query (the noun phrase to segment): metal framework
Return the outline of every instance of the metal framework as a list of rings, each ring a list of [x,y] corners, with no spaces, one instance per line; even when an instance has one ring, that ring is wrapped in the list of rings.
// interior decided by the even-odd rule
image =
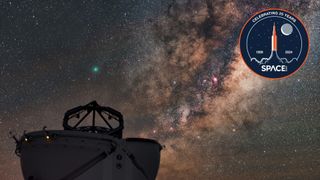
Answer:
[[[105,107],[98,105],[96,101],[93,101],[88,104],[84,106],[79,106],[69,110],[66,112],[63,121],[63,126],[65,130],[70,130],[85,131],[95,133],[99,133],[111,135],[115,137],[122,138],[122,132],[124,127],[123,122],[123,117],[121,113],[109,107]],[[83,122],[85,120],[89,120],[88,116],[92,113],[92,122],[91,126],[80,126]],[[96,126],[96,117],[97,115],[101,117],[101,118],[104,122],[106,126]],[[74,118],[79,118],[78,122],[74,125],[70,125],[70,120]],[[119,122],[117,127],[112,126],[110,122],[111,121],[115,121]],[[85,114],[80,120],[81,114]]]

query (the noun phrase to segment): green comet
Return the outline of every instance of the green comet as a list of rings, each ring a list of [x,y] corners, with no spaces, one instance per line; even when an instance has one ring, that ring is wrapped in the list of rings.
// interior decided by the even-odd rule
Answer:
[[[92,69],[93,74],[94,73],[98,73],[100,70],[101,69],[97,66],[93,66]]]

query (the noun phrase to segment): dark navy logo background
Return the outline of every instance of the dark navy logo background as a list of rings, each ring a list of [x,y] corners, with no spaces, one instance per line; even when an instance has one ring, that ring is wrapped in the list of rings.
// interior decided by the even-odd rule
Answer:
[[[251,69],[258,74],[270,78],[280,78],[288,76],[296,71],[304,64],[309,48],[309,42],[308,35],[301,21],[294,15],[286,11],[279,9],[267,9],[267,10],[260,12],[249,19],[243,28],[240,37],[240,48],[242,56],[245,62],[249,67]]]

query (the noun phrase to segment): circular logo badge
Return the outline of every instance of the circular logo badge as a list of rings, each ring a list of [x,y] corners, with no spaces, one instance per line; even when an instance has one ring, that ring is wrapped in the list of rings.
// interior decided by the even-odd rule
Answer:
[[[261,76],[274,79],[286,77],[297,71],[305,62],[309,49],[309,40],[307,32],[299,18],[286,10],[278,9],[267,9],[256,14],[249,19],[241,30],[240,39],[240,48],[243,59],[250,69]]]

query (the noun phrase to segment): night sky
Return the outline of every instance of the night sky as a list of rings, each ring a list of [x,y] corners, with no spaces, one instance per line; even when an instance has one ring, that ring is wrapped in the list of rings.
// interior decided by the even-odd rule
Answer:
[[[162,152],[161,165],[158,175],[158,180],[180,179],[320,179],[320,67],[319,62],[320,4],[317,0],[294,1],[264,1],[254,2],[247,0],[234,1],[206,0],[176,0],[160,1],[156,0],[66,1],[48,1],[16,0],[18,1],[0,1],[0,179],[11,180],[22,180],[19,159],[14,153],[15,145],[13,139],[9,135],[10,130],[20,136],[25,129],[29,132],[46,126],[50,129],[62,129],[62,119],[65,111],[73,107],[97,100],[99,104],[112,107],[123,113],[125,120],[125,137],[143,137],[156,139],[167,147]],[[269,7],[285,8],[302,18],[310,37],[310,52],[306,63],[297,73],[286,79],[272,81],[259,77],[251,72],[241,59],[237,40],[242,26],[253,13]]]

